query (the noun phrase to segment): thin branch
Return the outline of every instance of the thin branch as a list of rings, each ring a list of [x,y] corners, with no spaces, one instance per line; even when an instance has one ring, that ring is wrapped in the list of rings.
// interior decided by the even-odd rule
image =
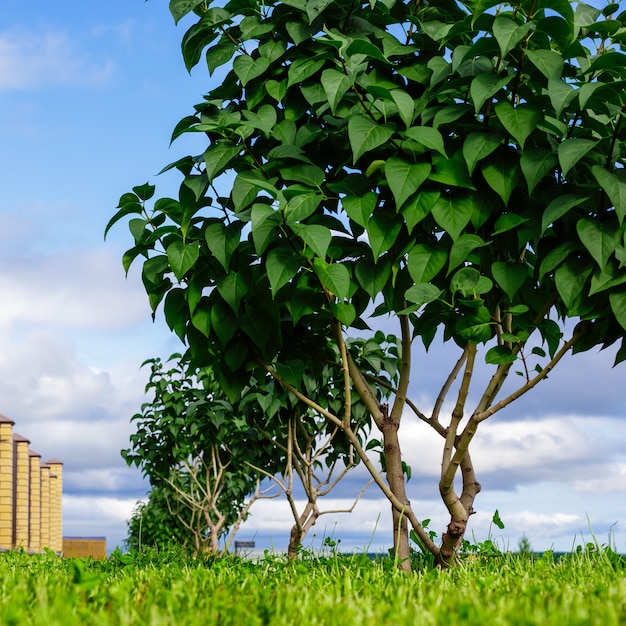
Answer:
[[[277,372],[267,364],[263,364],[266,370],[283,386],[300,400],[341,428],[363,462],[373,479],[395,509],[402,514],[406,515],[417,534],[434,556],[438,555],[439,550],[421,524],[410,507],[398,500],[380,474],[373,465],[371,460],[363,448],[356,434],[351,428],[345,426],[339,418],[322,407],[303,394],[280,376]]]
[[[468,349],[467,345],[461,356],[456,363],[447,378],[439,393],[434,405],[431,418],[430,419],[439,423],[439,415],[444,402],[450,389],[467,358],[467,353]]]
[[[411,334],[408,315],[399,315],[399,319],[401,330],[401,348],[402,352],[401,357],[400,377],[391,413],[391,418],[394,422],[399,424],[401,419],[404,407],[406,403],[408,389],[411,369]]]
[[[555,366],[585,333],[588,327],[588,324],[583,323],[579,325],[579,330],[574,332],[573,336],[567,341],[551,360],[536,376],[510,395],[497,403],[490,408],[475,413],[475,418],[477,422],[481,422],[508,405],[534,387],[550,373]]]
[[[467,356],[464,373],[458,393],[456,404],[452,412],[449,429],[447,429],[442,461],[442,476],[445,475],[449,465],[456,440],[459,425],[464,415],[465,405],[474,369],[475,358],[477,349],[476,344],[468,343],[464,351]]]

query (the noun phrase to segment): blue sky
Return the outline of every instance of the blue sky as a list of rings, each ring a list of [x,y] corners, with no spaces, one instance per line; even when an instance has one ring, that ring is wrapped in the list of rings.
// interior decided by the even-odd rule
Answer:
[[[64,528],[65,535],[106,535],[110,548],[124,541],[127,519],[136,500],[145,496],[146,486],[138,471],[127,469],[118,451],[127,446],[132,427],[128,420],[142,403],[146,372],[138,368],[145,358],[169,355],[181,347],[160,320],[153,324],[137,270],[124,277],[120,257],[132,241],[123,223],[113,229],[105,243],[102,233],[122,193],[149,180],[161,195],[176,194],[176,175],[155,176],[163,166],[195,148],[181,141],[169,148],[170,131],[212,85],[202,67],[187,75],[178,49],[186,24],[175,27],[164,0],[114,0],[86,5],[66,0],[51,3],[4,0],[0,5],[0,189],[0,412],[16,421],[16,428],[44,458],[57,457],[65,463]],[[605,542],[612,527],[618,549],[626,552],[626,431],[625,366],[611,370],[613,353],[579,355],[566,359],[539,388],[485,424],[475,442],[474,460],[483,486],[470,527],[479,540],[487,537],[493,512],[497,507],[507,527],[493,535],[514,548],[524,532],[536,549],[566,549],[590,536],[589,521],[600,542]],[[405,457],[414,470],[408,493],[419,517],[432,519],[431,527],[440,533],[446,516],[435,490],[440,451],[433,436],[408,416],[402,427]],[[319,520],[314,533],[342,538],[344,547],[382,549],[390,546],[389,507],[371,487],[351,516],[330,515]],[[256,504],[239,537],[283,549],[288,537],[289,513],[285,503],[270,499]],[[418,353],[411,396],[428,407],[446,374],[447,350],[436,350],[425,359]],[[323,508],[334,509],[350,504],[347,496],[366,479],[358,469]]]

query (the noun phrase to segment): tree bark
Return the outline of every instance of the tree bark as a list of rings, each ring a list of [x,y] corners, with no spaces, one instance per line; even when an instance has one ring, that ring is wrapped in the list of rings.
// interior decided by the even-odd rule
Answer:
[[[383,418],[381,430],[383,435],[384,455],[386,475],[390,490],[397,499],[409,509],[410,503],[406,494],[404,474],[402,468],[401,450],[398,435],[399,422],[393,419],[388,413],[388,406],[382,405]],[[394,547],[394,554],[398,562],[398,569],[405,571],[410,571],[411,567],[407,517],[404,513],[392,507]]]

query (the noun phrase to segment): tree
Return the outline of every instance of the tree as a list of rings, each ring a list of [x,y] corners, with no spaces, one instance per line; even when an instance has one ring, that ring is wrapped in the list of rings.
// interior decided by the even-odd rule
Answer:
[[[131,517],[128,521],[128,536],[125,542],[126,548],[140,551],[143,547],[166,548],[173,545],[184,546],[188,544],[189,534],[184,524],[180,523],[178,517],[172,514],[168,505],[169,500],[167,493],[163,488],[153,487],[149,492],[147,502],[138,501]]]
[[[165,521],[175,539],[185,536],[184,546],[191,540],[194,552],[209,551],[216,554],[227,551],[253,503],[259,498],[268,497],[267,489],[260,489],[261,476],[254,467],[273,472],[280,461],[271,442],[259,441],[255,432],[227,400],[221,397],[210,372],[201,371],[189,376],[184,360],[177,354],[171,357],[176,363],[166,371],[160,359],[150,359],[151,375],[145,391],[154,393],[152,400],[142,405],[142,412],[132,416],[138,425],[137,432],[131,435],[131,448],[121,452],[129,465],[135,464],[149,477],[152,487],[149,503],[134,516],[135,526],[145,513]]]
[[[108,227],[128,214],[135,244],[124,256],[125,267],[143,255],[143,280],[154,310],[162,303],[167,323],[188,346],[192,360],[212,367],[221,385],[234,398],[261,369],[344,433],[392,505],[395,549],[402,567],[409,567],[408,523],[442,566],[454,562],[479,489],[469,449],[480,424],[541,382],[566,354],[621,342],[615,363],[626,359],[626,320],[624,128],[626,56],[621,50],[626,17],[612,1],[602,9],[564,0],[468,1],[320,0],[233,0],[220,7],[198,0],[171,0],[170,9],[177,22],[193,13],[198,17],[183,36],[182,53],[188,70],[204,59],[216,85],[174,129],[172,140],[186,133],[204,133],[209,146],[202,155],[184,157],[167,167],[183,174],[178,199],[162,198],[148,205],[155,189],[147,183],[124,195]],[[398,428],[407,410],[442,435],[442,459],[439,489],[451,519],[438,547],[422,527],[407,497]],[[376,342],[372,319],[385,314],[397,325],[401,346],[399,375],[390,406],[380,401],[347,347],[347,337],[359,333]],[[413,341],[430,346],[437,335],[458,347],[430,414],[407,400]],[[329,336],[336,344],[346,403],[330,410],[316,403],[316,389],[307,389],[304,376],[323,358],[317,347]],[[350,425],[350,394],[359,395],[382,439],[385,483]],[[479,354],[492,369],[484,389],[476,389],[475,374]],[[518,388],[503,395],[504,382],[515,371],[522,373]],[[442,406],[453,397],[453,414],[445,417]]]
[[[207,550],[216,553],[228,550],[241,524],[256,500],[279,495],[271,486],[262,488],[261,480],[268,477],[287,499],[295,521],[288,547],[288,556],[295,558],[306,534],[322,514],[343,512],[320,509],[319,499],[328,495],[360,460],[337,427],[330,428],[325,420],[281,388],[265,373],[264,378],[242,391],[241,399],[232,404],[217,385],[211,368],[194,370],[179,353],[169,357],[175,363],[166,370],[159,358],[146,361],[152,368],[146,390],[154,395],[132,419],[137,422],[137,432],[131,436],[132,448],[121,452],[128,463],[141,467],[153,485],[148,504],[137,508],[130,527],[131,545],[139,543],[143,518],[150,517],[144,543],[164,543],[179,539],[184,546],[191,540],[195,551]],[[342,390],[335,382],[334,358],[322,365],[315,380],[308,380],[308,386],[317,388],[316,400],[325,406],[343,405]],[[357,397],[351,408],[354,430],[364,442],[367,410]],[[298,484],[306,500],[303,510],[297,511]],[[355,498],[352,509],[366,489],[366,485]],[[165,524],[163,530],[153,528],[161,521]],[[385,398],[389,391],[382,389],[378,395]],[[353,345],[357,349],[363,342],[355,341]]]

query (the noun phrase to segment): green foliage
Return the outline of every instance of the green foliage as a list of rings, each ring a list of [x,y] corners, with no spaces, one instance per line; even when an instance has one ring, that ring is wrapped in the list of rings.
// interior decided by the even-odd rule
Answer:
[[[471,626],[494,622],[502,624],[520,624],[520,615],[529,623],[616,626],[626,619],[625,603],[624,562],[613,552],[594,548],[556,560],[551,554],[532,560],[511,555],[467,561],[461,567],[451,571],[428,570],[410,578],[398,572],[390,559],[369,560],[364,554],[308,556],[294,563],[270,553],[258,561],[231,558],[192,559],[178,551],[114,553],[105,562],[86,559],[63,559],[51,554],[35,555],[13,552],[0,554],[0,621],[4,624],[27,624],[52,626],[174,624],[189,626],[202,622],[230,625],[318,623],[370,623],[425,624],[450,622],[451,614],[461,623]]]
[[[343,336],[368,333],[380,314],[401,319],[405,351],[415,339],[429,347],[437,334],[459,346],[469,365],[479,347],[495,373],[466,429],[449,437],[457,451],[443,466],[440,488],[450,510],[459,504],[451,483],[479,423],[542,380],[570,348],[576,352],[621,343],[615,363],[626,359],[626,177],[626,93],[625,14],[612,2],[600,10],[581,2],[445,2],[314,0],[227,2],[222,6],[178,0],[169,4],[175,20],[197,16],[182,39],[182,55],[189,69],[206,59],[209,75],[219,73],[202,102],[174,128],[173,139],[190,132],[206,137],[206,151],[179,159],[164,169],[178,169],[182,179],[177,198],[151,199],[154,189],[147,184],[125,194],[107,228],[127,216],[134,243],[122,259],[126,270],[137,257],[143,259],[143,279],[153,311],[162,305],[168,326],[186,343],[193,369],[209,368],[231,403],[272,372],[292,394],[316,404],[319,388],[309,385],[328,362],[329,342],[336,343],[332,358],[345,373],[343,402],[327,395],[317,409],[333,409],[333,424],[349,435],[352,403],[348,396],[354,389],[380,429],[383,425],[379,389],[391,386],[384,358],[380,372],[358,372],[342,349]],[[524,387],[498,404],[496,397],[515,362],[523,363]],[[473,369],[467,366],[457,404],[462,415]],[[570,341],[562,340],[565,319],[580,320]],[[423,419],[445,436],[445,429],[434,415]],[[365,387],[370,375],[379,380],[372,394]],[[398,386],[408,385],[408,358]],[[404,398],[400,393],[394,405],[397,420]],[[470,511],[458,512],[451,518],[468,519]]]
[[[379,314],[406,311],[405,295],[416,331],[427,342],[434,319],[456,343],[493,341],[499,312],[524,303],[528,312],[513,319],[513,335],[541,326],[546,302],[554,302],[558,316],[579,316],[604,327],[585,347],[611,343],[624,335],[624,221],[626,206],[622,177],[626,131],[623,125],[625,56],[618,51],[624,35],[622,23],[580,2],[575,15],[569,3],[560,3],[553,14],[531,3],[504,3],[495,20],[489,4],[438,5],[332,2],[226,4],[220,8],[187,0],[169,5],[176,21],[193,10],[199,17],[183,39],[183,54],[190,66],[198,63],[205,48],[211,71],[226,64],[225,77],[181,123],[175,135],[200,131],[209,139],[206,153],[172,163],[183,175],[179,198],[163,201],[150,212],[144,204],[154,190],[146,185],[123,197],[115,221],[134,212],[145,217],[130,221],[136,244],[126,258],[148,255],[143,278],[154,309],[165,298],[165,316],[171,327],[190,344],[194,358],[215,363],[232,378],[233,393],[259,360],[305,358],[285,340],[287,327],[315,334],[336,319],[345,327],[364,328],[367,305],[377,298]],[[481,291],[462,288],[464,302],[456,299],[459,264],[490,280]],[[436,243],[437,261],[424,272],[415,261]]]
[[[182,546],[187,545],[190,538],[190,533],[186,527],[170,509],[174,505],[173,501],[168,507],[168,497],[164,487],[153,487],[150,491],[147,502],[138,502],[128,523],[128,535],[124,546],[130,550],[139,550],[147,548],[165,549],[171,546]],[[179,502],[178,511],[180,515],[183,502]],[[191,520],[190,510],[186,520],[189,524]],[[171,499],[173,494],[169,494]]]

